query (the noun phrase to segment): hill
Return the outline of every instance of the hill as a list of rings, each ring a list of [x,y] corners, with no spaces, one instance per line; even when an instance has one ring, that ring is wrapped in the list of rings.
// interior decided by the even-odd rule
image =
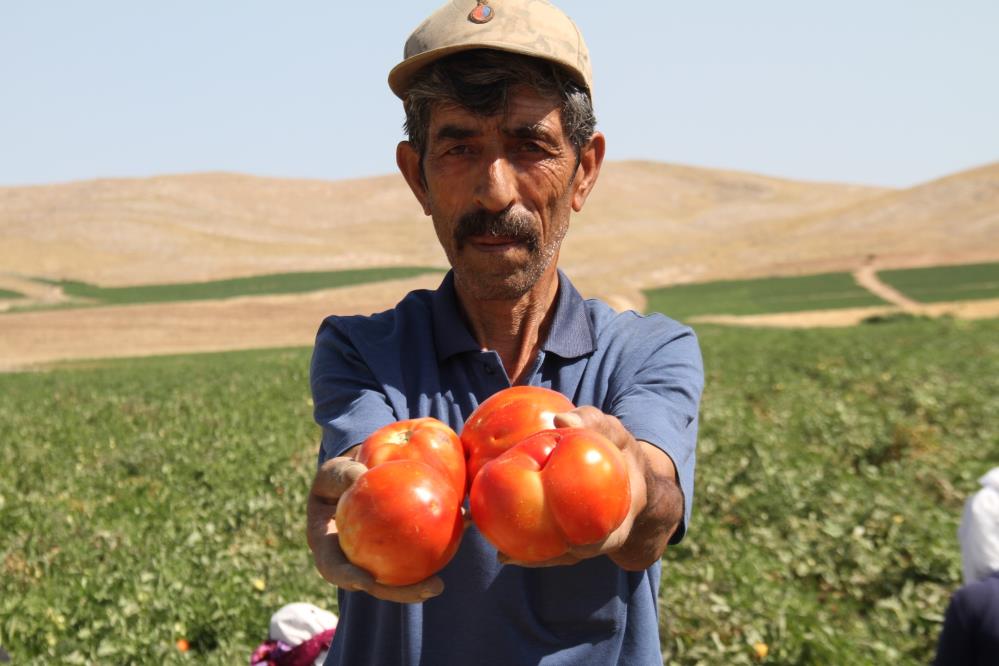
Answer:
[[[840,208],[789,220],[772,255],[776,269],[782,265],[797,266],[808,256],[805,251],[829,263],[849,267],[866,254],[866,261],[875,263],[881,268],[900,268],[965,263],[995,259],[999,251],[999,162],[939,179],[904,190],[890,192]]]
[[[999,163],[902,190],[795,181],[737,172],[646,162],[609,162],[585,211],[575,218],[563,254],[563,264],[588,293],[633,295],[637,288],[713,279],[854,269],[872,254],[888,267],[960,262],[999,257],[994,241],[999,235]],[[333,182],[266,178],[235,174],[213,173],[134,179],[106,179],[55,185],[0,188],[0,265],[5,273],[87,281],[106,286],[205,280],[281,272],[406,265],[444,265],[444,258],[424,216],[399,176]]]
[[[109,179],[45,186],[0,188],[0,224],[5,242],[0,250],[0,264],[10,273],[87,281],[106,286],[204,280],[267,273],[393,265],[444,265],[445,260],[429,225],[404,182],[396,176],[337,182],[273,179],[234,174],[198,174],[137,179]],[[687,278],[711,274],[712,245],[735,229],[761,230],[775,220],[815,212],[881,195],[885,190],[853,186],[801,183],[746,174],[651,163],[608,163],[585,213],[575,220],[564,259],[569,267],[586,269],[595,254],[604,254],[603,262],[611,273],[633,263],[639,247],[659,271],[671,256],[684,264],[674,269]],[[662,283],[673,271],[644,278]],[[631,273],[649,273],[645,261]]]
[[[560,261],[584,295],[602,297],[618,308],[644,308],[643,289],[674,284],[754,277],[975,262],[999,259],[999,162],[902,190],[843,184],[801,182],[746,173],[648,162],[608,162],[583,213],[574,217]],[[397,266],[447,266],[430,224],[399,176],[333,182],[266,178],[235,174],[213,173],[134,179],[107,179],[54,185],[0,188],[0,289],[27,294],[31,302],[56,303],[60,291],[25,279],[78,280],[106,287],[202,281],[277,273]],[[427,277],[319,292],[188,304],[124,306],[2,315],[7,335],[0,342],[0,368],[63,358],[181,352],[309,343],[321,316],[335,312],[372,312],[392,306],[407,289],[434,286],[440,277]]]
[[[422,235],[420,210],[400,178],[388,177],[336,182],[276,179],[234,174],[214,173],[134,179],[107,179],[46,186],[0,188],[0,228],[4,242],[0,250],[0,264],[10,273],[92,282],[104,286],[199,281],[261,274],[410,264],[414,252],[426,263],[442,263],[443,257],[432,234]]]

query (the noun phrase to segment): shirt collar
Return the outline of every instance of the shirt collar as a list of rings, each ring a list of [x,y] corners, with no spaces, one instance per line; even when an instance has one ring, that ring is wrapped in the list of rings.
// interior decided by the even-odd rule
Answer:
[[[556,354],[564,358],[577,358],[593,352],[596,347],[592,324],[587,314],[584,300],[562,271],[558,269],[559,289],[555,304],[555,311],[548,337],[542,345],[544,351]],[[433,323],[438,360],[442,361],[456,354],[472,351],[479,351],[479,346],[461,316],[454,285],[453,271],[448,271],[441,284],[432,294],[432,305]]]

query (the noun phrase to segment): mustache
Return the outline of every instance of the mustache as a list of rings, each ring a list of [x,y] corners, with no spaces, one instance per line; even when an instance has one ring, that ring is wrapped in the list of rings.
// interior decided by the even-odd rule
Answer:
[[[497,213],[492,213],[483,209],[479,209],[466,214],[459,218],[454,234],[456,245],[459,250],[463,248],[468,238],[478,236],[508,237],[526,245],[529,251],[535,252],[539,245],[539,240],[532,216],[525,211],[516,211],[509,208]]]

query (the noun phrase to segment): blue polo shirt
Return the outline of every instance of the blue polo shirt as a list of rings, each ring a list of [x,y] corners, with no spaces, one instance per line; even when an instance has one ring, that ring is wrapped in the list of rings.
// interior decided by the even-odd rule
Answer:
[[[537,569],[499,565],[496,551],[473,526],[467,530],[455,558],[440,572],[446,591],[421,605],[379,601],[366,593],[339,591],[339,623],[326,665],[498,665],[661,664],[657,603],[661,564],[639,572],[625,572],[605,556],[572,565]],[[481,350],[461,317],[451,272],[437,290],[412,291],[393,309],[370,316],[327,317],[319,329],[310,372],[316,419],[323,431],[319,463],[363,441],[374,429],[402,419],[432,416],[458,430],[479,403],[510,384],[497,352]],[[599,300],[584,300],[560,270],[556,309],[550,332],[530,372],[527,383],[560,391],[578,406],[591,405],[619,418],[631,434],[664,450],[675,463],[685,501],[684,520],[673,541],[683,537],[691,512],[699,399],[704,381],[700,351],[692,330],[660,314],[617,313]]]

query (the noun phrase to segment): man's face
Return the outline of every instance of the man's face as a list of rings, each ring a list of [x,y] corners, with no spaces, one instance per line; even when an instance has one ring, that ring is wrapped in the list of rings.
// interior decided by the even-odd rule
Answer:
[[[433,224],[461,289],[478,299],[515,299],[530,290],[547,271],[553,271],[580,184],[577,178],[577,154],[563,132],[558,100],[540,96],[529,87],[511,89],[507,108],[496,116],[482,116],[455,105],[437,105],[432,111],[423,162],[422,194],[414,188]]]

